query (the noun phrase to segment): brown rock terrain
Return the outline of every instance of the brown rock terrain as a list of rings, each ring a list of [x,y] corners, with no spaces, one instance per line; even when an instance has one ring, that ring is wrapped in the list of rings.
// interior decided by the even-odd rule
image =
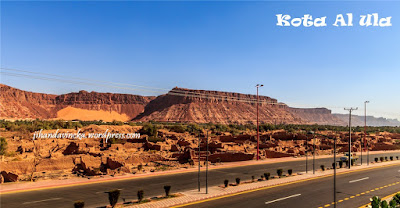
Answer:
[[[55,95],[23,91],[0,83],[0,119],[55,119],[72,120],[135,121],[151,121],[208,123],[233,124],[239,124],[256,123],[256,112],[255,95],[215,91],[195,90],[180,88],[174,88],[168,93],[157,97],[126,94],[104,93],[82,91],[74,93]],[[265,96],[260,96],[259,118],[261,123],[284,124],[297,124],[346,125],[347,121],[342,116],[334,115],[327,108],[293,108],[279,102],[275,99]],[[380,122],[371,123],[394,125],[398,122],[381,118]],[[373,118],[368,118],[372,122]]]
[[[214,91],[194,90],[179,88],[175,88],[167,94],[159,96],[153,100],[145,107],[145,111],[133,120],[146,121],[182,122],[213,123],[229,124],[233,123],[238,124],[255,123],[257,110],[255,101],[258,98],[254,95]],[[264,96],[259,96],[259,118],[261,123],[289,124],[314,123],[341,125],[345,125],[345,123],[332,115],[330,110],[324,108],[308,109],[291,108],[284,104],[279,102],[275,99]]]
[[[71,93],[60,95],[54,95],[39,93],[28,92],[0,84],[0,118],[13,119],[39,119],[90,120],[99,120],[110,121],[114,120],[127,121],[134,118],[139,114],[143,112],[144,108],[150,100],[155,98],[151,97],[127,94],[101,93],[81,91],[77,93]],[[84,109],[84,111],[78,109]]]
[[[205,131],[200,134],[200,156],[198,152],[198,145],[199,139],[197,134],[191,134],[187,132],[179,133],[162,128],[157,130],[157,139],[151,138],[145,134],[138,139],[118,140],[106,143],[103,138],[95,138],[78,140],[68,139],[49,139],[31,140],[31,136],[23,137],[18,137],[18,132],[13,132],[0,129],[2,135],[7,139],[8,145],[7,153],[0,163],[1,180],[5,182],[12,182],[21,180],[57,178],[66,178],[80,176],[87,176],[129,174],[147,171],[158,171],[191,166],[200,161],[203,165],[207,154],[211,163],[242,161],[254,159],[257,152],[257,143],[255,131],[243,131],[238,135],[232,135],[227,132],[221,132],[223,135],[216,135],[216,131],[209,131],[210,135],[207,153]],[[312,138],[301,132],[287,132],[283,130],[263,132],[260,136],[260,158],[296,157],[305,155],[306,150],[310,155],[313,149]],[[369,150],[393,150],[400,149],[398,141],[400,134],[386,133],[377,133],[366,136],[370,142]],[[102,132],[107,129],[113,132],[127,133],[140,131],[143,126],[115,125],[90,125],[82,128],[80,132],[85,133]],[[317,135],[315,141],[315,153],[319,155],[332,154],[333,142]],[[322,131],[321,134],[334,136],[338,138],[337,145],[339,153],[346,152],[348,148],[348,142],[349,136],[347,132],[340,132]],[[352,133],[352,150],[358,152],[361,148],[362,133]],[[76,132],[76,129],[61,129],[59,133],[66,132]],[[53,133],[57,130],[46,130],[42,133]]]

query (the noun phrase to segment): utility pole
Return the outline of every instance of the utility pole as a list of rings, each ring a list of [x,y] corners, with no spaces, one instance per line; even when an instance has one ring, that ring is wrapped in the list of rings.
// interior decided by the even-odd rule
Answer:
[[[308,137],[306,137],[306,175],[308,172],[308,147],[309,149],[308,144]]]
[[[256,85],[257,91],[257,101],[256,105],[257,111],[257,156],[256,154],[257,158],[257,162],[259,159],[259,98],[258,91],[259,87],[263,87],[263,85],[262,84],[258,84]]]
[[[337,199],[336,196],[336,171],[337,167],[336,160],[336,137],[332,138],[334,139],[334,165],[335,163],[334,168],[334,208],[336,208]]]
[[[344,108],[344,110],[348,110],[349,112],[349,145],[348,160],[348,167],[350,170],[351,166],[351,119],[352,111],[357,110],[359,109],[357,108]]]
[[[315,142],[315,136],[313,133],[313,174],[315,174],[315,147],[316,149]]]
[[[364,124],[364,142],[363,144],[365,149],[365,143],[367,143],[366,137],[367,127],[366,123],[367,121],[367,114],[366,116],[367,112],[366,107],[367,103],[369,103],[369,101],[365,101],[364,104],[364,114],[365,112],[364,122],[365,126]],[[367,165],[369,165],[369,152],[368,143],[367,146]]]
[[[198,190],[200,193],[200,173],[201,169],[200,169],[201,167],[200,164],[201,166],[200,161],[200,149],[201,137],[201,133],[199,132],[201,132],[199,129],[198,147]]]
[[[208,131],[207,131],[206,146],[206,194],[208,194],[208,153],[209,149],[208,146],[209,141],[207,140],[209,140],[208,135]]]

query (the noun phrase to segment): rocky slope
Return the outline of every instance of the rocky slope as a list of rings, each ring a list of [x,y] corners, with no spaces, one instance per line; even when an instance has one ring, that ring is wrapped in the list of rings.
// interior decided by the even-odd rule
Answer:
[[[144,113],[140,114],[135,120],[144,121],[148,121],[152,120],[156,121],[177,122],[192,122],[207,123],[209,122],[226,124],[235,123],[240,124],[255,123],[257,114],[256,101],[257,97],[254,95],[226,92],[213,91],[195,90],[180,88],[174,88],[168,94],[159,96],[148,104],[145,109]],[[282,103],[278,103],[276,99],[264,96],[259,96],[259,118],[261,123],[274,123],[278,124],[283,123],[287,124],[310,123],[315,123],[341,125],[345,123],[332,115],[330,110],[321,108],[319,109],[301,109],[291,108]]]
[[[17,119],[71,119],[69,120],[76,119],[87,120],[82,118],[82,114],[80,109],[86,109],[85,113],[94,115],[98,114],[99,119],[106,120],[107,118],[119,120],[118,118],[126,118],[125,121],[133,118],[144,111],[144,107],[155,97],[149,97],[127,94],[102,93],[81,91],[77,93],[71,93],[60,95],[54,95],[29,92],[21,90],[4,85],[0,85],[0,118]]]
[[[125,121],[152,121],[214,123],[230,124],[232,123],[243,124],[256,122],[256,96],[252,95],[228,92],[197,90],[174,88],[169,93],[155,97],[151,97],[127,94],[89,92],[83,91],[59,95],[55,95],[23,91],[0,83],[0,119],[33,119],[96,120],[110,121],[114,120]],[[292,108],[272,98],[265,96],[260,96],[259,118],[261,123],[286,124],[314,124],[347,125],[347,115],[332,114],[330,110],[323,108]],[[369,125],[379,125],[394,126],[399,125],[398,121],[381,118],[377,119],[372,117],[369,120]],[[354,125],[363,125],[362,119],[354,117]]]

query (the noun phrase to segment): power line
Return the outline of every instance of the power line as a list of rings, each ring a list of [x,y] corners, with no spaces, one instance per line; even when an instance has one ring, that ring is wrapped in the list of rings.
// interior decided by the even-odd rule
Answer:
[[[1,68],[1,69],[20,72],[29,73],[29,75],[25,74],[9,72],[0,71],[0,73],[8,76],[21,77],[35,79],[50,81],[54,81],[75,84],[96,86],[105,87],[128,90],[149,92],[156,93],[161,91],[154,90],[140,89],[128,87],[124,87],[116,86],[110,84],[106,85],[102,84],[80,81],[66,79],[62,76],[58,75],[43,73],[39,73],[23,70],[11,69],[5,68]],[[215,99],[229,101],[245,102],[250,103],[257,103],[256,99],[239,98],[230,96],[215,95],[208,93],[203,93],[183,90],[177,89],[171,89],[167,94],[178,96],[191,97],[211,99]],[[258,103],[264,104],[279,105],[285,105],[287,104],[272,102],[267,102],[263,100]],[[129,85],[129,84],[118,83],[110,82],[104,82],[107,83],[113,83],[117,85]],[[34,75],[30,74],[39,74],[49,76],[53,77],[49,77]],[[89,79],[73,78],[79,80],[91,80]],[[146,88],[152,89],[150,86]],[[137,85],[130,85],[132,86],[139,86]],[[143,85],[139,87],[144,87]],[[157,89],[162,89],[161,87]],[[59,78],[52,78],[57,77]],[[99,82],[98,80],[95,81]]]

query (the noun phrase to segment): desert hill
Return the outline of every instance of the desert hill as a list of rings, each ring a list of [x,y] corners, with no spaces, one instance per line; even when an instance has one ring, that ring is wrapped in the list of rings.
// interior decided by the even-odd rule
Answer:
[[[254,95],[226,92],[185,89],[183,88],[174,88],[169,93],[159,96],[147,105],[144,112],[134,119],[140,121],[150,121],[183,122],[188,122],[209,123],[207,122],[226,124],[236,123],[238,124],[255,123],[257,110],[255,100],[258,98]],[[265,123],[283,123],[288,124],[311,123],[343,125],[345,123],[332,115],[330,110],[322,108],[316,109],[303,109],[291,108],[284,104],[279,102],[275,99],[265,96],[259,96],[260,107],[259,108],[259,114],[260,122]]]
[[[60,95],[55,95],[40,93],[36,93],[20,90],[6,85],[0,84],[0,118],[15,119],[57,119],[72,120],[76,119],[83,120],[94,120],[92,119],[108,121],[116,120],[127,121],[135,117],[139,114],[143,112],[144,108],[154,97],[150,97],[127,94],[103,93],[82,91],[75,93],[71,93]]]
[[[198,90],[179,88],[175,88],[166,94],[155,97],[126,94],[92,92],[82,91],[58,95],[30,92],[17,89],[0,83],[0,119],[57,119],[70,120],[137,121],[193,122],[198,123],[244,124],[256,122],[256,95],[229,92]],[[279,102],[275,99],[265,96],[259,96],[260,107],[259,116],[261,123],[284,124],[314,124],[347,125],[347,119],[340,115],[333,114],[327,108],[293,108]],[[382,119],[369,125],[398,125],[395,120]],[[362,125],[359,120],[355,119],[355,125]]]
[[[400,121],[399,121],[396,119],[389,119],[381,117],[377,118],[378,117],[368,116],[367,117],[367,125],[370,126],[400,126]],[[364,126],[364,116],[352,115],[352,125],[357,126]],[[348,114],[333,114],[333,115],[346,122],[348,122],[349,116]]]

